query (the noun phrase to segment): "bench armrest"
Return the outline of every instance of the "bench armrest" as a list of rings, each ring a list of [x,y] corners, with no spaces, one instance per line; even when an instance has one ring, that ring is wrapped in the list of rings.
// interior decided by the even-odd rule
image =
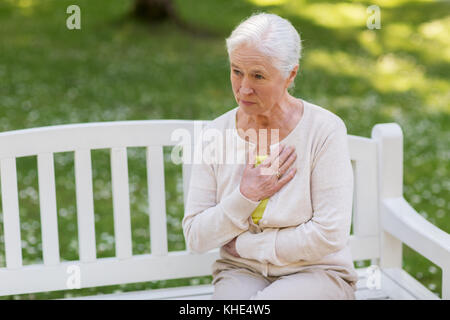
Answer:
[[[450,235],[437,227],[425,219],[401,196],[396,198],[387,198],[382,201],[382,228],[419,253],[443,269],[450,267]]]
[[[442,299],[450,299],[450,235],[446,232],[433,225],[416,212],[408,202],[403,197],[387,198],[382,201],[382,228],[423,256],[442,268]]]

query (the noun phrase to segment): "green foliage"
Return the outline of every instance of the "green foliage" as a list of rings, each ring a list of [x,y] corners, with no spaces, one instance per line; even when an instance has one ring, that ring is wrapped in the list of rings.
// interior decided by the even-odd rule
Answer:
[[[370,136],[371,127],[378,123],[397,122],[402,127],[404,135],[404,196],[422,216],[446,232],[450,231],[448,192],[450,188],[449,174],[450,106],[450,44],[448,36],[450,29],[449,3],[441,2],[380,1],[327,2],[323,1],[247,0],[175,0],[179,13],[186,21],[216,32],[219,36],[212,38],[195,37],[179,29],[170,22],[152,26],[136,22],[129,17],[132,0],[69,1],[65,0],[7,0],[0,2],[0,131],[4,131],[60,124],[123,120],[156,119],[212,119],[236,106],[229,81],[229,69],[224,40],[239,22],[256,10],[277,13],[289,19],[300,32],[303,42],[303,55],[293,94],[324,107],[340,116],[346,124],[350,135]],[[24,265],[42,261],[38,195],[36,157],[18,159],[20,214]],[[55,155],[55,165],[60,246],[63,260],[77,260],[78,254],[73,152]],[[108,150],[96,150],[92,153],[97,250],[99,258],[113,256],[115,252]],[[145,153],[141,148],[129,148],[129,168],[133,245],[133,254],[150,253]],[[185,249],[181,226],[183,211],[180,167],[166,160],[166,175],[169,251]],[[157,288],[211,282],[211,276],[191,279],[174,280],[5,297],[13,299],[48,298]],[[442,272],[431,263],[405,246],[404,255],[404,268],[434,292],[440,293]],[[66,8],[74,2],[81,7],[81,30],[67,30],[66,25]],[[377,3],[381,10],[381,29],[368,30],[366,7]],[[2,220],[0,220],[0,267],[5,267]],[[357,262],[356,266],[366,266],[368,262]],[[171,149],[165,148],[166,157]]]

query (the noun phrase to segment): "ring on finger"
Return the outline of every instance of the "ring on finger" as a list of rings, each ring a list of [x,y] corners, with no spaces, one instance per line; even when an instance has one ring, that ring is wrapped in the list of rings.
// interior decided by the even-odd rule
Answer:
[[[279,180],[281,176],[281,172],[280,169],[278,169],[276,175]]]

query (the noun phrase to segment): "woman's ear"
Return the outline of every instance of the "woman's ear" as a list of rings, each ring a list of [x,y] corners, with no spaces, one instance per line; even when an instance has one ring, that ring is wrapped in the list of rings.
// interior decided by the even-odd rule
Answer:
[[[299,68],[299,64],[297,64],[291,71],[289,76],[287,80],[286,79],[286,83],[285,87],[288,88],[289,86],[294,80],[297,74]]]

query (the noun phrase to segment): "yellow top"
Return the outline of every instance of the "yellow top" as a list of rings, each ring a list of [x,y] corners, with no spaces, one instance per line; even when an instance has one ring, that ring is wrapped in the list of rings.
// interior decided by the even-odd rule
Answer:
[[[258,223],[262,217],[268,201],[268,198],[264,199],[260,202],[260,203],[255,209],[252,214],[252,219],[255,224],[259,224]],[[255,167],[256,167],[263,161],[267,158],[267,155],[257,155],[255,161],[256,162]]]

